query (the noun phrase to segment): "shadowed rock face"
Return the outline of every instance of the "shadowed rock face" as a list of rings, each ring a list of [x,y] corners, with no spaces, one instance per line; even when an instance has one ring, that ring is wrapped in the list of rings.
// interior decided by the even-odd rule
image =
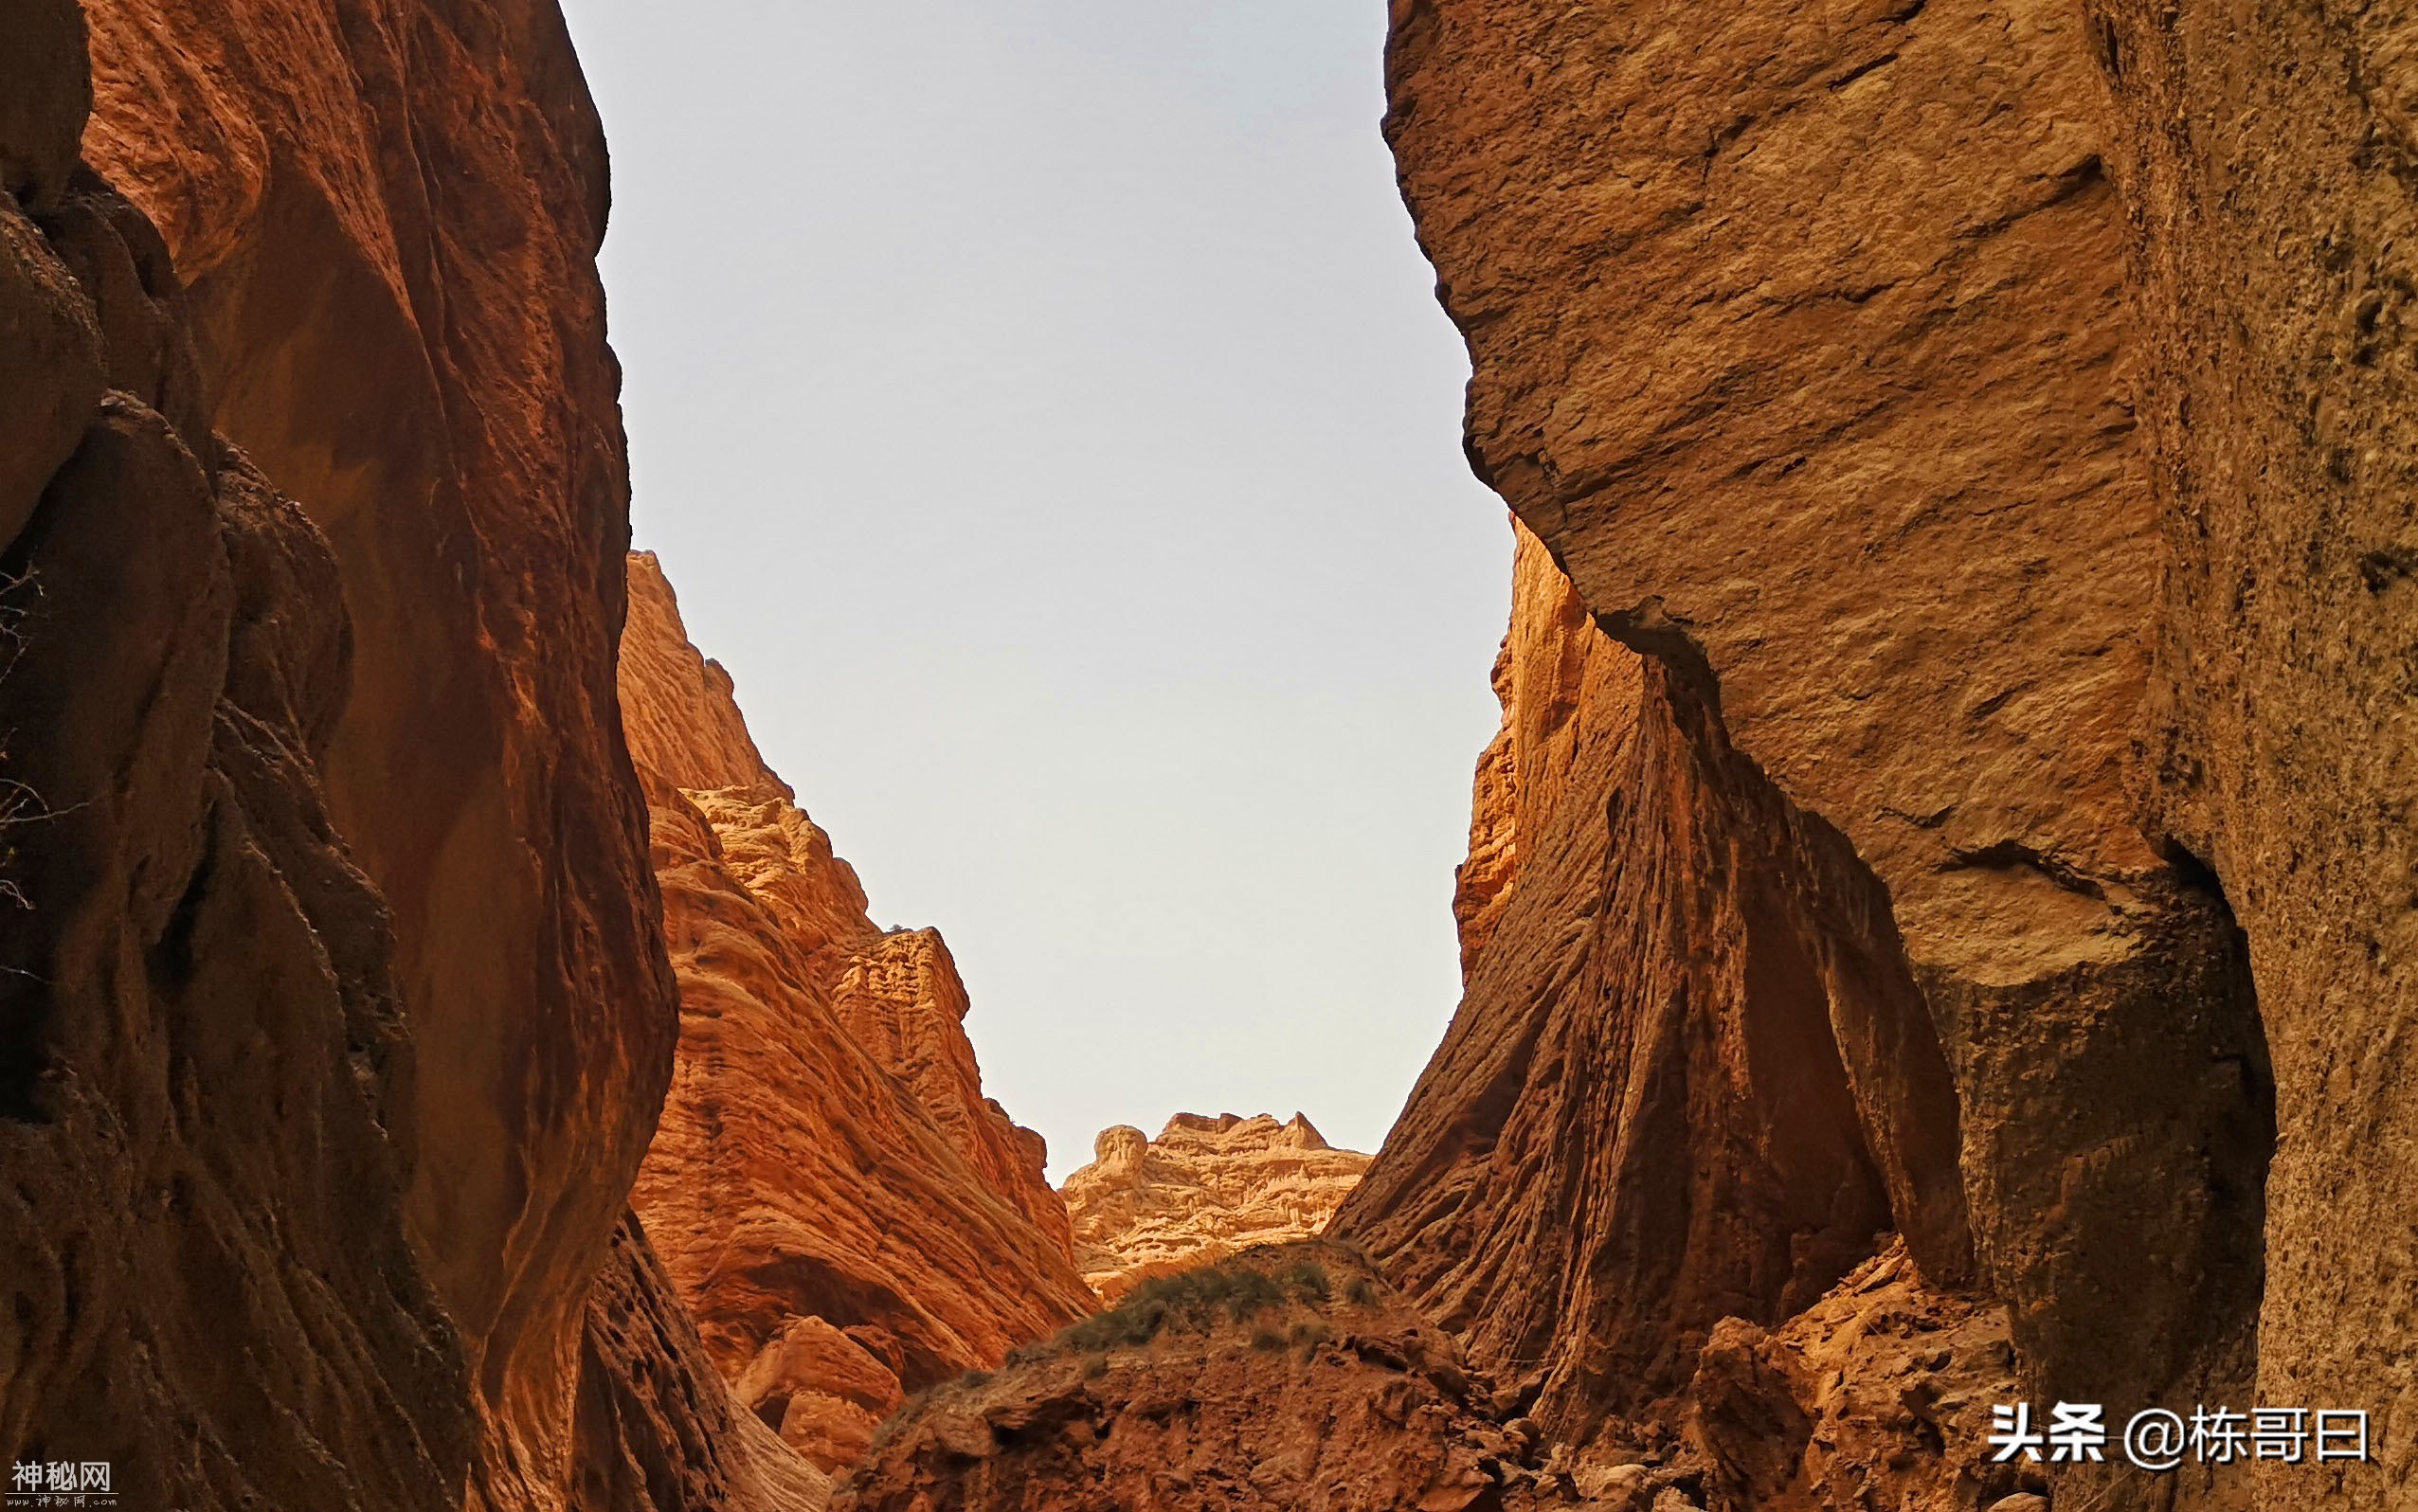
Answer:
[[[1094,1161],[1072,1173],[1060,1190],[1073,1226],[1076,1263],[1092,1289],[1111,1305],[1150,1276],[1211,1263],[1253,1246],[1291,1242],[1317,1236],[1367,1167],[1368,1155],[1333,1148],[1300,1113],[1282,1123],[1271,1115],[1209,1117],[1179,1112],[1153,1141],[1129,1125],[1111,1127],[1096,1137]]]
[[[202,371],[216,391],[215,423],[306,508],[334,549],[352,613],[354,675],[321,765],[330,819],[392,910],[395,986],[420,1058],[406,1224],[460,1331],[484,1415],[481,1494],[501,1505],[552,1505],[566,1483],[586,1284],[604,1260],[669,1072],[677,1017],[645,853],[644,811],[619,741],[612,683],[626,533],[626,474],[594,258],[606,193],[601,135],[554,7],[496,1],[97,0],[90,8],[97,89],[86,154],[158,224],[188,284]]]
[[[390,913],[329,821],[320,765],[346,698],[353,653],[344,596],[325,537],[247,459],[214,433],[169,253],[144,215],[75,161],[84,102],[82,30],[72,3],[31,3],[0,16],[0,1247],[9,1255],[0,1320],[0,1459],[107,1461],[122,1504],[202,1508],[270,1505],[433,1510],[457,1504],[476,1433],[462,1349],[400,1217],[411,1155],[412,1053],[395,977]]]
[[[94,6],[99,115],[77,7],[43,2],[0,21],[0,541],[6,541],[0,757],[10,821],[0,825],[0,1233],[19,1261],[0,1347],[0,1446],[11,1459],[110,1460],[123,1499],[161,1506],[782,1508],[820,1503],[821,1481],[732,1409],[633,1220],[613,1233],[667,1072],[673,1017],[635,792],[609,712],[623,510],[611,369],[588,261],[602,208],[601,169],[558,22],[414,7],[404,29],[332,6]],[[132,194],[77,166],[79,140]],[[258,441],[245,457],[212,423]],[[488,73],[448,71],[466,49]]]
[[[1043,1143],[985,1097],[963,1023],[968,998],[937,931],[883,931],[870,921],[858,879],[759,755],[736,710],[728,675],[690,646],[670,588],[650,553],[630,556],[631,621],[623,644],[622,694],[632,751],[653,804],[653,843],[683,1014],[677,1070],[634,1198],[717,1364],[749,1408],[818,1466],[849,1467],[865,1451],[875,1423],[909,1392],[969,1368],[997,1365],[1010,1348],[1088,1312],[1096,1303],[1072,1266],[1066,1208],[1045,1182]]]
[[[2279,1144],[2268,1189],[2267,1285],[2258,1339],[2261,1400],[2370,1408],[2382,1427],[2379,1469],[2317,1473],[2263,1466],[2261,1505],[2281,1509],[2406,1507],[2418,1475],[2418,729],[2410,715],[2418,686],[2418,377],[2410,339],[2418,265],[2418,141],[2409,116],[2418,72],[2408,7],[2287,4],[2243,14],[2197,0],[2154,6],[2096,1],[2085,8],[2094,61],[2113,104],[2111,162],[2127,207],[2140,395],[2166,549],[2149,746],[2158,817],[2216,871],[2240,915],[2274,1053]]]
[[[771,1512],[815,1512],[828,1502],[829,1478],[733,1401],[709,1359],[695,1324],[634,1215],[624,1215],[603,1269],[589,1293],[587,1324],[584,1335],[572,1505],[596,1512],[633,1508],[662,1512],[699,1508],[767,1509]]]
[[[1482,778],[1559,789],[1580,817],[1507,848],[1482,816],[1462,898],[1470,994],[1454,1030],[1340,1226],[1367,1239],[1422,1300],[1479,1329],[1480,1358],[1536,1358],[1549,1402],[1579,1417],[1687,1378],[1688,1319],[1798,1308],[1892,1226],[1933,1284],[1976,1283],[2007,1304],[2029,1389],[2084,1401],[2247,1399],[2270,1117],[2265,1044],[2240,933],[2192,837],[2141,801],[2163,541],[2130,397],[2123,212],[2106,177],[2089,33],[2065,4],[1548,5],[1522,0],[1403,0],[1394,8],[1387,130],[1444,301],[1471,342],[1470,454],[1576,586],[1573,613],[1645,657],[1631,716],[1597,713],[1597,765]],[[1511,726],[1566,703],[1580,732],[1604,693],[1565,671],[1512,696]],[[1600,1224],[1597,1193],[1654,1192],[1660,1222]],[[1453,1260],[1410,1238],[1442,1221],[1464,1236]],[[1556,1279],[1604,1275],[1675,1313]]]

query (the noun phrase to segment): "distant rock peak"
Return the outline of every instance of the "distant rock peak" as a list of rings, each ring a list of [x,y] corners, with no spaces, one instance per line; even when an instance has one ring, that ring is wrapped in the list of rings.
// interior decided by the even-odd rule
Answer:
[[[1144,1279],[1222,1259],[1253,1245],[1287,1243],[1318,1235],[1369,1164],[1369,1155],[1333,1148],[1301,1112],[1282,1121],[1272,1115],[1178,1113],[1169,1118],[1155,1142],[1132,1125],[1112,1125],[1096,1137],[1093,1162],[1071,1174],[1061,1190],[1073,1228],[1077,1266],[1104,1301],[1114,1303]]]

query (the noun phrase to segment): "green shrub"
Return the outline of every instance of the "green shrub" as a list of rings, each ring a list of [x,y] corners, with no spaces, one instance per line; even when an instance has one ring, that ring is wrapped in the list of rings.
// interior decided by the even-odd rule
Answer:
[[[1270,1351],[1285,1348],[1286,1341],[1284,1337],[1272,1329],[1262,1328],[1254,1334],[1251,1343],[1254,1350]]]
[[[1374,1285],[1365,1277],[1354,1277],[1345,1289],[1346,1300],[1353,1305],[1365,1307],[1377,1305],[1377,1296]]]

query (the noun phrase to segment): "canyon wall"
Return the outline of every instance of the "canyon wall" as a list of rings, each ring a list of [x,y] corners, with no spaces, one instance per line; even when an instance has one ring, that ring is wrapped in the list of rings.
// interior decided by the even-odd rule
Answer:
[[[984,1095],[963,1021],[969,1001],[944,943],[932,929],[884,931],[872,923],[858,878],[760,756],[739,714],[729,675],[690,645],[671,588],[651,553],[633,553],[621,678],[625,729],[652,807],[653,851],[681,1001],[678,1055],[659,1130],[638,1178],[635,1204],[698,1324],[706,1349],[746,1406],[821,1468],[853,1466],[903,1395],[966,1370],[998,1365],[1010,1348],[1057,1328],[1097,1305],[1072,1264],[1066,1208],[1044,1180],[1044,1145]]]
[[[414,1153],[411,1045],[395,974],[392,916],[330,826],[323,767],[352,675],[352,641],[334,555],[312,520],[219,434],[167,247],[141,211],[76,162],[88,92],[83,26],[72,0],[39,0],[0,16],[0,1228],[9,1305],[0,1308],[0,1458],[108,1464],[121,1504],[206,1508],[269,1505],[432,1509],[455,1505],[477,1434],[463,1349],[401,1219]]]
[[[95,109],[85,153],[159,225],[186,282],[218,424],[307,508],[334,549],[353,621],[354,678],[323,764],[331,819],[393,910],[397,985],[418,1051],[414,1163],[406,1218],[461,1336],[490,1432],[483,1479],[498,1503],[549,1504],[565,1480],[586,1284],[603,1261],[668,1073],[676,1019],[645,856],[644,814],[617,738],[612,675],[626,531],[626,470],[595,256],[607,197],[601,131],[554,9],[495,0],[352,4],[330,0],[94,0]]]
[[[2111,160],[2124,200],[2144,430],[2165,547],[2147,736],[2156,816],[2220,874],[2242,920],[2274,1057],[2279,1142],[2268,1188],[2267,1281],[2259,1334],[2259,1395],[2268,1402],[2369,1408],[2375,1415],[2381,1471],[2261,1467],[2263,1507],[2406,1507],[2418,1475],[2418,728],[2410,714],[2418,689],[2418,372],[2410,339],[2418,265],[2417,34],[2409,7],[2293,3],[2244,13],[2195,0],[2158,5],[2092,1],[2088,49],[2112,102]]]
[[[1282,1124],[1272,1116],[1174,1114],[1155,1141],[1131,1125],[1116,1125],[1096,1136],[1093,1161],[1071,1173],[1060,1191],[1072,1227],[1076,1266],[1102,1301],[1114,1304],[1145,1279],[1218,1261],[1252,1247],[1317,1237],[1369,1164],[1368,1155],[1332,1147],[1299,1112]]]
[[[293,3],[77,6],[45,0],[0,21],[9,351],[0,398],[11,676],[0,680],[9,785],[6,1161],[16,1300],[0,1384],[0,1449],[112,1465],[127,1500],[179,1506],[806,1507],[822,1482],[730,1401],[624,1205],[667,1076],[677,1026],[637,789],[612,716],[626,485],[593,255],[604,207],[602,145],[559,20],[548,7]]]
[[[1880,891],[1834,832],[1788,806],[1731,746],[1698,685],[1606,636],[1533,535],[1519,532],[1513,617],[1496,675],[1506,724],[1480,765],[1471,847],[1456,900],[1470,972],[1464,1006],[1334,1232],[1357,1241],[1498,1371],[1525,1381],[1541,1418],[1581,1440],[1610,1413],[1639,1414],[1687,1385],[1709,1329],[1729,1315],[1774,1325],[1822,1295],[1900,1221],[1929,1273],[1951,1284],[1969,1273],[1956,1110],[1949,1074]]]
[[[1726,1311],[1763,1326],[1799,1312],[1886,1228],[1904,1232],[1919,1286],[2003,1307],[2027,1393],[2135,1408],[2212,1401],[2368,1408],[2386,1442],[2380,1467],[2260,1467],[2262,1505],[2388,1505],[2410,1468],[2405,1096],[2411,630],[2398,316],[2406,26],[2355,7],[2288,6],[2252,25],[2216,7],[2058,3],[1707,6],[1398,0],[1389,52],[1389,136],[1441,297],[1471,350],[1469,454],[1531,531],[1506,662],[1506,736],[1487,757],[1460,901],[1469,996],[1445,1044],[1339,1225],[1494,1366],[1532,1368],[1543,1412],[1566,1430],[1705,1411]],[[2234,1470],[2208,1478],[2079,1477],[2066,1489],[2102,1504],[2243,1505],[2253,1489]],[[1566,574],[1561,647],[1541,645],[1532,593]],[[1756,1076],[1759,1036],[1787,1076]]]

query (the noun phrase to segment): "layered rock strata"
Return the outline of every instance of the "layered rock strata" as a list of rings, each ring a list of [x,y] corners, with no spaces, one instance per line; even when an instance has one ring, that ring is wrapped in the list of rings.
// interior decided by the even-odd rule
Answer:
[[[967,1369],[997,1365],[1011,1347],[1055,1329],[1096,1305],[1072,1265],[1066,1209],[1043,1179],[1044,1145],[985,1096],[962,1022],[968,999],[943,941],[933,930],[884,931],[870,922],[858,879],[763,760],[737,713],[728,675],[690,646],[671,590],[651,554],[629,558],[631,610],[620,676],[630,747],[653,806],[653,846],[682,1006],[678,1060],[658,1134],[637,1182],[636,1205],[697,1322],[706,1347],[745,1405],[820,1467],[851,1466],[904,1395]]]
[[[1362,1235],[1424,1303],[1476,1328],[1481,1360],[1534,1359],[1548,1415],[1575,1427],[1686,1382],[1694,1323],[1722,1309],[1762,1323],[1805,1306],[1892,1227],[1930,1285],[1976,1284],[2007,1305],[2029,1391],[2133,1407],[2247,1396],[2273,1114],[2265,1037],[2240,929],[2192,836],[2142,800],[2156,772],[2142,747],[2164,545],[2128,387],[2125,214],[2104,171],[2091,31],[2064,5],[1551,6],[1518,0],[1404,0],[1394,9],[1387,130],[1445,304],[1471,342],[1470,455],[1574,584],[1573,612],[1638,655],[1633,715],[1597,715],[1605,765],[1568,773],[1572,830],[1480,838],[1463,910],[1476,925],[1464,1014],[1339,1228]],[[1675,1315],[1579,1286],[1599,1245]],[[1651,1225],[1608,1215],[1597,1191],[1660,1195]],[[1471,1261],[1411,1239],[1441,1224],[1466,1236]],[[1532,884],[1562,892],[1523,931],[1516,920]],[[1545,710],[1584,685],[1544,677]]]
[[[1319,1234],[1368,1165],[1368,1155],[1333,1148],[1300,1113],[1282,1123],[1271,1116],[1174,1114],[1155,1141],[1130,1125],[1113,1125],[1096,1137],[1094,1161],[1073,1172],[1060,1190],[1073,1229],[1075,1263],[1092,1290],[1112,1305],[1147,1278],[1218,1261],[1247,1248],[1309,1239]]]

